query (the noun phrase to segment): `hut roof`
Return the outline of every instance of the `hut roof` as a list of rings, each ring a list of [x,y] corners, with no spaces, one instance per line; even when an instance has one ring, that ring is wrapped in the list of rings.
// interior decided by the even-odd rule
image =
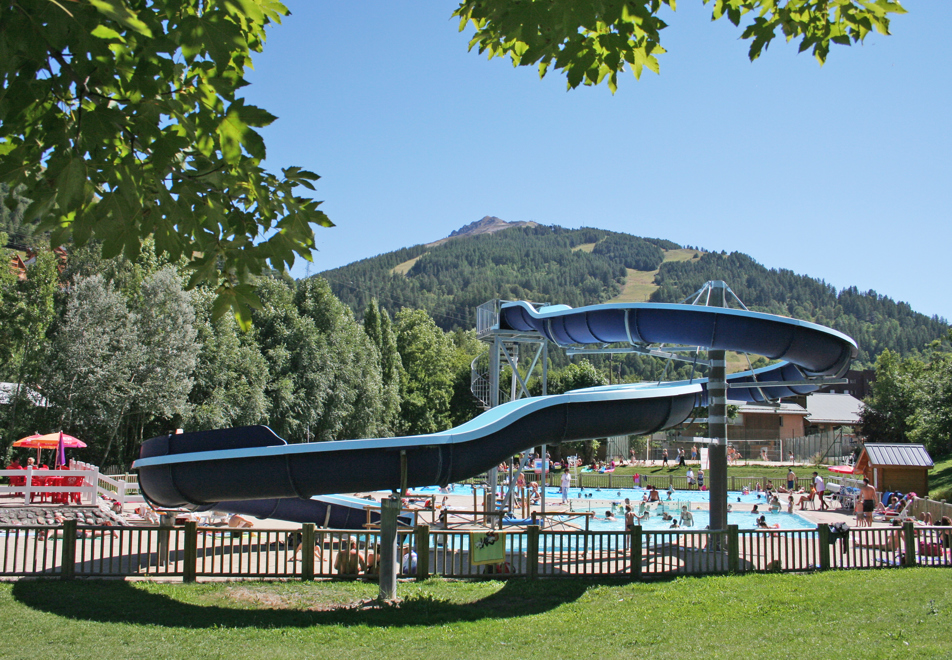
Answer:
[[[922,444],[902,444],[868,443],[864,445],[864,452],[870,465],[881,466],[918,467],[932,468],[935,464]],[[865,456],[860,455],[860,464]]]
[[[810,412],[807,421],[815,424],[822,423],[827,423],[839,425],[857,425],[860,421],[860,413],[863,407],[863,403],[849,394],[825,393],[810,394],[806,399],[806,409]]]

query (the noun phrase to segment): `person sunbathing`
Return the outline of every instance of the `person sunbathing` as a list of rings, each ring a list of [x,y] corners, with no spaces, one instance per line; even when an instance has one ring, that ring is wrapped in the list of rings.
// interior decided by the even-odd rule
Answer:
[[[248,528],[253,527],[253,523],[249,520],[237,514],[232,514],[228,520],[228,526],[232,528]]]
[[[804,510],[806,502],[814,502],[817,494],[815,487],[811,487],[809,495],[802,495],[799,500],[798,503],[800,510]]]
[[[338,554],[335,560],[334,569],[340,574],[356,575],[361,570],[366,568],[366,563],[359,553],[356,540],[351,539],[347,549],[342,549]]]

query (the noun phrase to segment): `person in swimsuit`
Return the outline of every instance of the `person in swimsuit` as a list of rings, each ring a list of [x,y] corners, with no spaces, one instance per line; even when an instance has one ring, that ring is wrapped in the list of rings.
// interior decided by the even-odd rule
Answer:
[[[862,499],[863,512],[863,516],[867,526],[872,526],[873,516],[877,499],[875,488],[871,486],[868,479],[864,478],[863,482],[864,484],[860,490],[860,494]]]

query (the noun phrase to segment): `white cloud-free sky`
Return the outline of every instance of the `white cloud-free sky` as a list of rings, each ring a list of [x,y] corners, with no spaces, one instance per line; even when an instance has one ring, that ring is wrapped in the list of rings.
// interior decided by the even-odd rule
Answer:
[[[567,91],[564,77],[553,71],[540,81],[534,68],[520,68],[467,51],[468,35],[459,33],[451,1],[397,3],[285,0],[293,15],[271,29],[264,53],[257,56],[245,98],[280,117],[263,131],[268,147],[268,170],[298,165],[322,175],[315,196],[337,227],[317,230],[318,248],[310,274],[403,247],[433,241],[486,215],[572,227],[589,226],[666,239],[710,250],[741,251],[770,268],[785,268],[825,280],[838,288],[854,285],[910,303],[917,311],[952,319],[952,302],[947,283],[952,250],[952,49],[947,45],[952,3],[944,0],[905,0],[909,14],[893,18],[892,36],[870,35],[863,46],[835,47],[823,68],[809,53],[797,54],[797,46],[778,40],[753,64],[738,30],[725,20],[712,23],[702,0],[681,0],[675,13],[665,10],[660,77],[646,70],[640,81],[625,72],[615,96],[604,86]],[[292,274],[303,277],[307,264],[299,261]]]

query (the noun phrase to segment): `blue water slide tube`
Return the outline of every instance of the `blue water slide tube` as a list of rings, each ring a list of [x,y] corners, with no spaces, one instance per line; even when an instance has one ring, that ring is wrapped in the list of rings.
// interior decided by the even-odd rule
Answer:
[[[237,507],[252,507],[270,517],[295,516],[320,523],[320,515],[307,502],[316,495],[445,484],[481,474],[514,454],[537,445],[628,434],[646,434],[682,423],[697,404],[706,405],[705,380],[690,382],[622,385],[584,389],[553,396],[528,398],[501,405],[454,429],[429,435],[289,445],[266,427],[258,426],[162,436],[145,441],[135,465],[143,494],[157,505],[222,508],[222,502]],[[850,337],[829,328],[784,317],[723,308],[658,304],[612,304],[578,308],[556,307],[537,310],[529,303],[507,303],[501,307],[499,329],[540,333],[561,346],[626,343],[634,345],[671,344],[753,353],[784,361],[757,371],[731,375],[727,380],[771,383],[760,387],[731,389],[732,399],[757,400],[813,391],[817,386],[806,379],[844,374],[857,349]]]
[[[353,440],[289,445],[265,426],[257,426],[161,436],[144,442],[133,468],[139,470],[140,489],[151,502],[166,507],[195,506],[220,509],[220,502],[280,499],[307,499],[317,495],[401,488],[401,466],[406,465],[406,487],[444,485],[483,473],[515,454],[537,445],[629,434],[646,434],[681,423],[691,412],[702,387],[697,383],[684,383],[659,386],[633,384],[583,389],[557,395],[516,400],[494,408],[460,426],[441,433],[397,438]]]
[[[773,383],[791,383],[766,387],[730,388],[729,399],[743,401],[760,401],[811,392],[817,389],[817,384],[805,383],[809,378],[842,376],[858,353],[856,343],[845,334],[823,326],[786,317],[735,309],[678,304],[648,303],[622,303],[573,308],[561,305],[537,309],[527,302],[511,302],[501,305],[499,325],[501,329],[539,333],[561,346],[629,343],[634,346],[666,344],[750,353],[783,361],[761,369],[729,375],[727,381],[733,385],[756,382]],[[706,379],[700,379],[704,388],[698,401],[699,405],[707,405]]]

